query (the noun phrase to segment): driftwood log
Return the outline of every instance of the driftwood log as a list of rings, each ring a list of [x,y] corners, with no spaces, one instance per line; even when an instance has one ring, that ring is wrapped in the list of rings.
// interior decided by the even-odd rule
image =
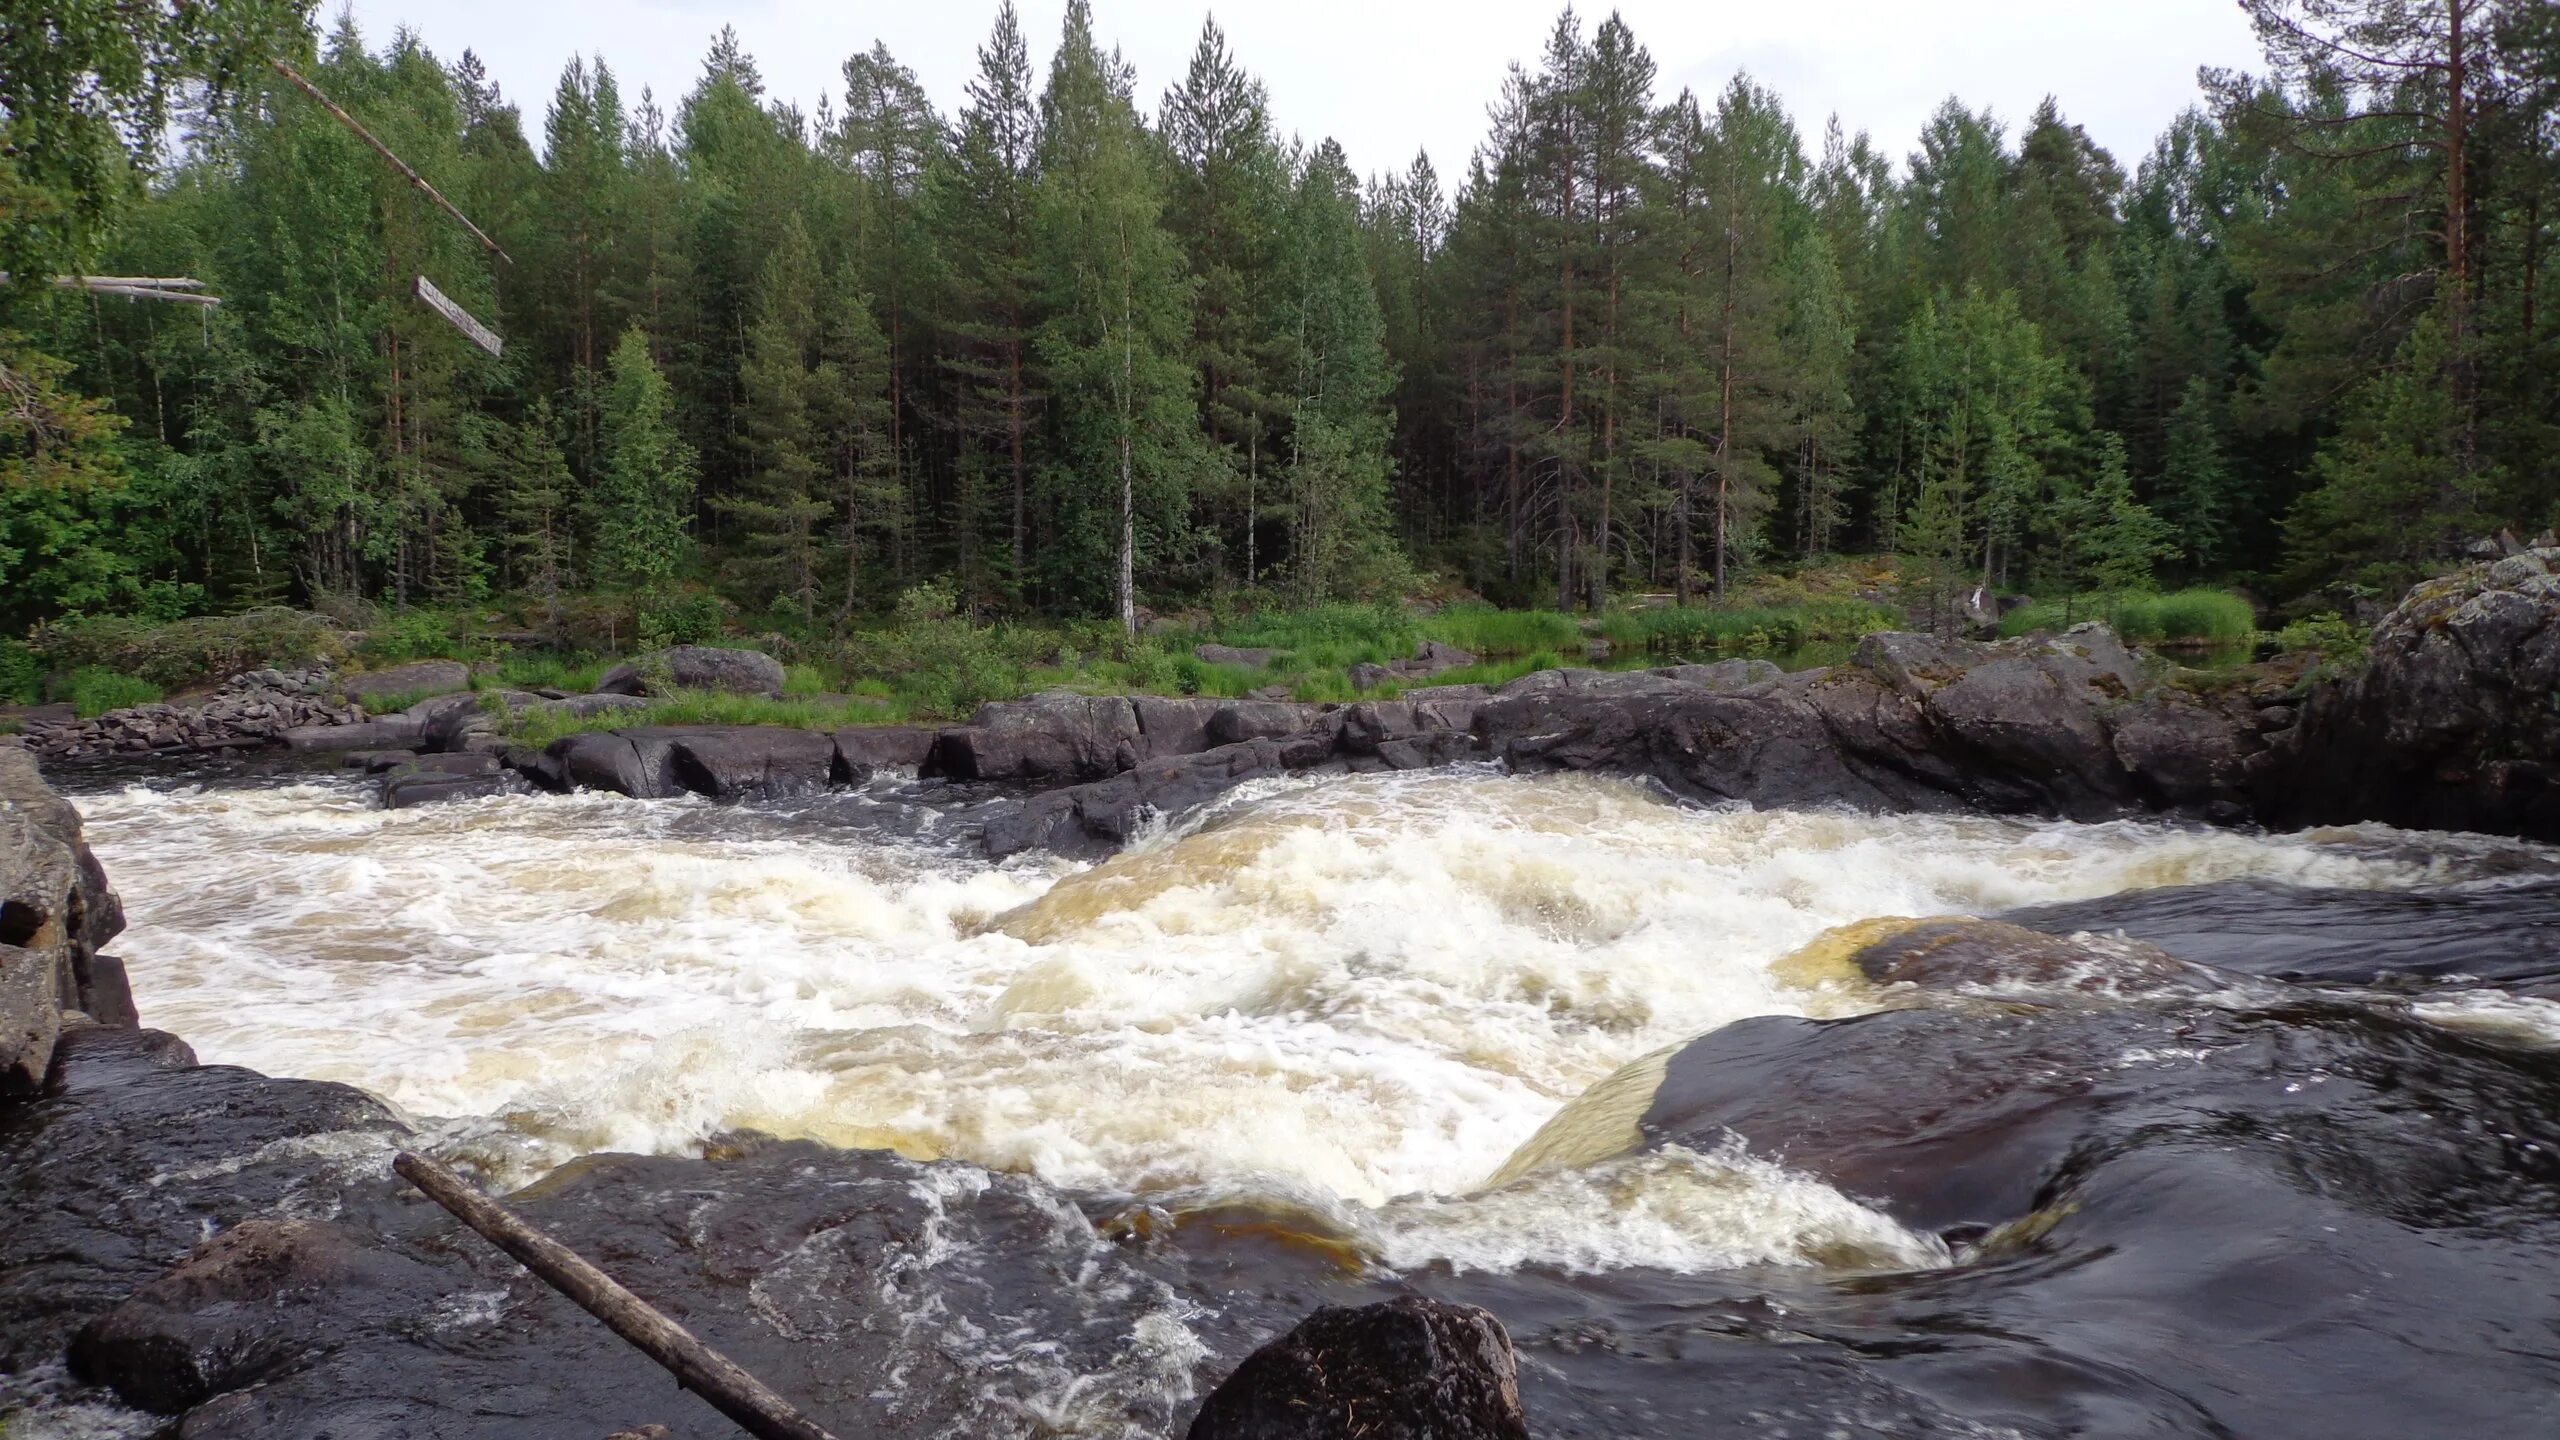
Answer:
[[[591,1263],[482,1194],[445,1165],[405,1151],[394,1159],[397,1173],[676,1376],[681,1386],[694,1392],[759,1440],[835,1440],[830,1434],[753,1376],[637,1297]]]

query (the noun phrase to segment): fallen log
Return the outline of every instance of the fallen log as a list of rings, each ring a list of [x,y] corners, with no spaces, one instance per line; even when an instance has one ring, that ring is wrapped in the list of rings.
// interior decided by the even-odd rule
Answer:
[[[691,1390],[759,1440],[835,1440],[826,1431],[753,1376],[640,1299],[588,1261],[485,1196],[441,1163],[404,1151],[393,1162],[398,1173],[462,1221],[676,1376],[682,1388]]]

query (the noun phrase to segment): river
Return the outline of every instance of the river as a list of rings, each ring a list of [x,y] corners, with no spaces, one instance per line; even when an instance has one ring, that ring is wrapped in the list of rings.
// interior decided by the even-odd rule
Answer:
[[[1874,917],[2047,913],[2091,929],[2156,933],[2186,957],[2376,1001],[2548,1080],[2560,1019],[2543,970],[2493,971],[2517,925],[2536,924],[2545,968],[2560,852],[2514,842],[2360,827],[2277,837],[2149,824],[1696,809],[1628,781],[1463,770],[1257,783],[1101,865],[978,858],[964,822],[911,782],[752,808],[579,794],[379,811],[356,780],[312,772],[96,786],[76,797],[132,922],[122,942],[145,1023],[184,1035],[206,1061],[355,1084],[396,1105],[445,1153],[517,1183],[596,1150],[685,1155],[738,1128],[974,1165],[1177,1211],[1263,1211],[1337,1244],[1366,1277],[1443,1276],[1521,1330],[1535,1424],[1548,1403],[1557,1434],[1728,1433],[1676,1424],[1667,1398],[1644,1424],[1610,1422],[1572,1360],[1537,1369],[1557,1326],[1641,1327],[1668,1306],[1760,1304],[1757,1321],[1850,1356],[1828,1400],[1787,1361],[1757,1372],[1773,1421],[1738,1433],[2216,1434],[2261,1406],[2216,1407],[2127,1345],[2129,1370],[2103,1404],[2009,1363],[1934,1381],[1896,1402],[1856,1357],[1939,1345],[1959,1312],[1996,1331],[1988,1290],[2024,1285],[1951,1233],[1734,1144],[1672,1144],[1487,1188],[1519,1146],[1584,1090],[1637,1059],[1756,1016],[1846,1018],[1911,1002],[1787,959],[1833,926]],[[2411,980],[2357,939],[2418,902],[2486,917],[2419,922],[2408,944],[2468,935],[2469,948]],[[2151,1313],[2117,1320],[2170,1336],[2194,1318],[2163,1278]],[[2284,1237],[2319,1214],[2227,1219]],[[2528,1269],[2557,1274],[2535,1219]],[[1645,1362],[1678,1361],[1713,1325]],[[2551,1334],[2514,1340],[2548,1361]]]

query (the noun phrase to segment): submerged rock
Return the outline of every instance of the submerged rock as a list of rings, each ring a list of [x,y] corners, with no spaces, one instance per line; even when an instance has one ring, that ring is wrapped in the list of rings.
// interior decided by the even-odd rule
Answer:
[[[1187,1440],[1527,1440],[1512,1342],[1500,1322],[1484,1309],[1412,1297],[1355,1309],[1331,1307],[1318,1310],[1287,1333],[1253,1353],[1211,1394],[1187,1432]]]

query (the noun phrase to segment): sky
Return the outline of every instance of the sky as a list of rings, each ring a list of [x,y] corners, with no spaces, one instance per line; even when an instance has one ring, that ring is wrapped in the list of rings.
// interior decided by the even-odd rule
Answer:
[[[1900,161],[1929,113],[1951,93],[2017,127],[2048,93],[2131,171],[2174,115],[2197,99],[2198,65],[2256,67],[2259,56],[2240,8],[2231,0],[1628,0],[1616,7],[1657,62],[1664,99],[1689,86],[1710,99],[1741,68],[1783,96],[1813,152],[1830,113]],[[733,24],[775,96],[812,106],[822,91],[841,97],[843,60],[879,39],[917,75],[946,117],[960,106],[998,0],[913,0],[889,4],[799,0],[349,0],[359,27],[377,49],[404,23],[448,62],[473,48],[508,98],[522,106],[535,144],[562,65],[573,52],[603,53],[630,104],[648,84],[670,111],[695,81],[711,34]],[[1281,133],[1339,140],[1359,173],[1401,168],[1426,149],[1450,189],[1463,174],[1510,61],[1534,61],[1557,14],[1558,0],[1229,0],[1213,8],[1241,64],[1265,79]],[[1093,0],[1097,33],[1136,65],[1139,97],[1149,111],[1184,68],[1210,6],[1199,0]],[[1053,51],[1066,0],[1017,0],[1036,66]],[[1583,13],[1594,24],[1609,8],[1591,4]]]

